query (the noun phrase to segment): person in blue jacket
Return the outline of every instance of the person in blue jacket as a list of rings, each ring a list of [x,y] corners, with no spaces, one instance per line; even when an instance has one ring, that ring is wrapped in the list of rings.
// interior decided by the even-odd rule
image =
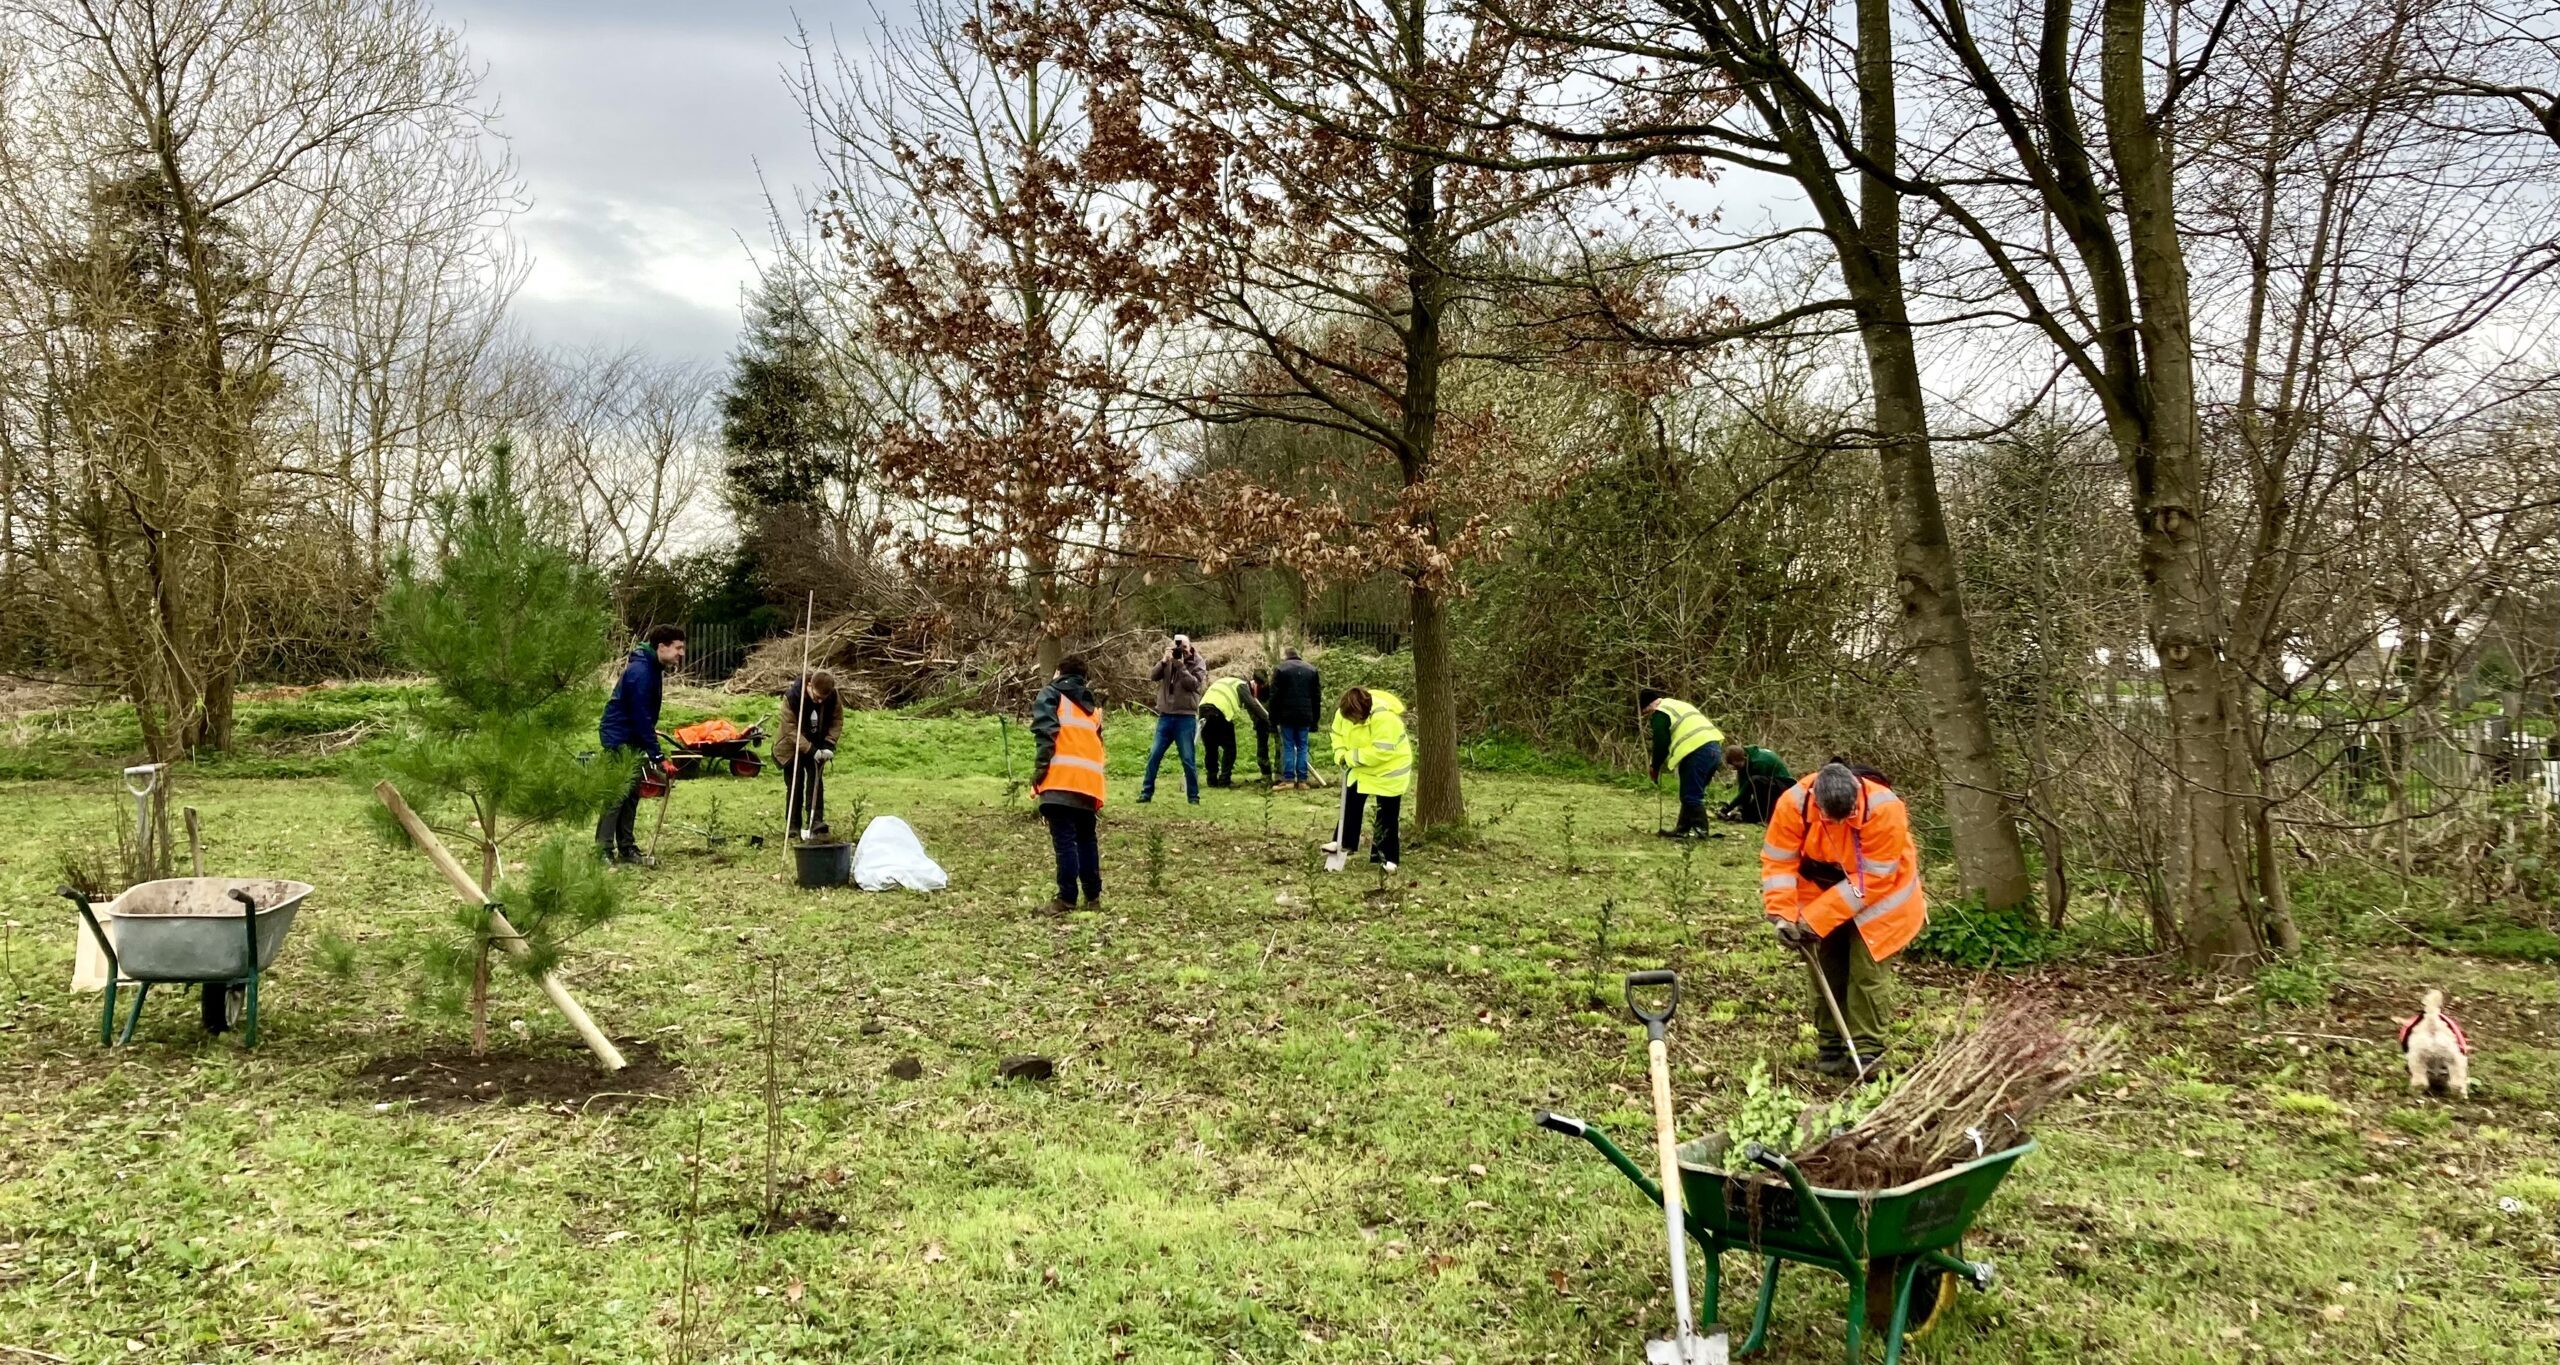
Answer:
[[[595,837],[601,854],[608,863],[652,863],[639,847],[635,834],[642,776],[664,763],[658,731],[666,669],[681,667],[685,656],[685,632],[678,626],[661,624],[648,630],[644,643],[633,650],[607,702],[600,721],[599,739],[608,753],[627,763],[634,754],[646,755],[644,764],[634,766],[632,781],[623,798],[601,815]]]

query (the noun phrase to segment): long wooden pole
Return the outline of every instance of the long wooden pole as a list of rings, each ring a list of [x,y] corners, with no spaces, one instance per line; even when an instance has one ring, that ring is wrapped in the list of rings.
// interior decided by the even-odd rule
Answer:
[[[486,906],[490,902],[481,888],[387,779],[376,784],[374,793],[406,831],[414,843],[467,903]],[[626,1060],[554,974],[546,973],[538,980],[543,993],[568,1021],[607,1072],[625,1068]],[[490,912],[494,938],[503,949],[518,956],[530,956],[531,948],[501,912]]]
[[[793,714],[793,761],[785,775],[784,847],[788,850],[794,838],[791,816],[796,805],[804,822],[807,817],[806,804],[799,796],[799,777],[808,771],[809,763],[806,752],[805,716],[812,630],[814,626],[814,590],[810,590],[804,612],[803,666],[795,687],[798,699]]]

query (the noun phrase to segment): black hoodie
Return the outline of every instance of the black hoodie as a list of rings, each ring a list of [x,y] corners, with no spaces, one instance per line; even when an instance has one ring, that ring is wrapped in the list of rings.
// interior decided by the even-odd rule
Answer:
[[[1098,710],[1084,678],[1080,675],[1062,674],[1045,686],[1035,699],[1030,726],[1035,744],[1031,783],[1036,789],[1044,779],[1055,752],[1059,721],[1059,700],[1062,695],[1089,712]],[[1060,805],[1083,809],[1098,809],[1091,797],[1064,789],[1039,793],[1039,804]]]

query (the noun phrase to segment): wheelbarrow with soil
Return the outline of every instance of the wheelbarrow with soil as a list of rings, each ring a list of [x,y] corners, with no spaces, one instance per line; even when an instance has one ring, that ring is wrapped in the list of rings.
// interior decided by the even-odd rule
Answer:
[[[1904,1341],[1931,1327],[1959,1282],[1987,1292],[1995,1278],[1989,1262],[1962,1259],[1960,1241],[2012,1166],[2037,1146],[2031,1139],[1891,1189],[1841,1190],[1814,1186],[1790,1158],[1751,1142],[1736,1164],[1723,1136],[1696,1139],[1678,1147],[1685,1227],[1706,1253],[1701,1317],[1717,1321],[1722,1257],[1727,1252],[1758,1254],[1763,1272],[1749,1333],[1733,1354],[1749,1354],[1764,1345],[1781,1268],[1790,1262],[1827,1269],[1847,1280],[1846,1341],[1850,1365],[1861,1362],[1863,1337],[1877,1325],[1885,1330],[1885,1365],[1898,1365]],[[1598,1128],[1573,1117],[1539,1111],[1540,1126],[1590,1142],[1658,1208],[1661,1188]]]
[[[278,879],[193,877],[149,881],[130,887],[104,908],[95,907],[75,889],[62,887],[58,893],[71,900],[108,959],[101,1023],[101,1045],[130,1041],[152,985],[192,985],[201,990],[201,1019],[207,1032],[216,1034],[240,1027],[245,1046],[256,1045],[260,980],[275,960],[301,902],[314,890],[310,884]],[[131,1009],[120,1034],[116,1030],[119,984],[135,984]]]

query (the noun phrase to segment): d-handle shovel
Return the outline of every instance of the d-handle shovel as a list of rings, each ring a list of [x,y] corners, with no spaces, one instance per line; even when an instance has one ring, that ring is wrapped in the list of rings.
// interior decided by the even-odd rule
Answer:
[[[1721,1327],[1703,1337],[1695,1330],[1687,1276],[1687,1249],[1681,1209],[1681,1182],[1667,1046],[1667,1026],[1676,1011],[1679,994],[1676,972],[1665,969],[1631,973],[1625,979],[1625,1000],[1632,1016],[1648,1028],[1648,1055],[1675,1317],[1674,1335],[1670,1339],[1647,1341],[1646,1357],[1654,1365],[1725,1365],[1729,1354]],[[1639,999],[1639,991],[1654,987],[1666,988],[1659,1011],[1649,1011]]]

